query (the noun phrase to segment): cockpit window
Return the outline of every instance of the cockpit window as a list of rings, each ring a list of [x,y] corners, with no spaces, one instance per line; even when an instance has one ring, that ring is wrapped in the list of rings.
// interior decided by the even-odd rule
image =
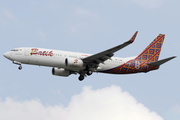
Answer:
[[[18,51],[18,49],[13,49],[10,51]]]

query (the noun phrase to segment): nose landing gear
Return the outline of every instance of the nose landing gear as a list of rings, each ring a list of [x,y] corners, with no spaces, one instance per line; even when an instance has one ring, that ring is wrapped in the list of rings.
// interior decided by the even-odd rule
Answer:
[[[21,65],[17,68],[20,70],[22,69],[21,62],[15,61],[13,61],[14,64]]]
[[[20,71],[22,68],[21,64],[18,68]]]

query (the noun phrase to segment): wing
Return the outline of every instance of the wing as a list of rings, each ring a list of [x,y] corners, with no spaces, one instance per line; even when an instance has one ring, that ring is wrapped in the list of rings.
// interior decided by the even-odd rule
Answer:
[[[84,63],[87,63],[85,64],[92,66],[90,67],[94,67],[91,65],[96,65],[96,66],[101,63],[102,63],[108,59],[109,59],[113,56],[115,52],[121,49],[134,42],[135,39],[138,32],[137,30],[130,40],[122,44],[117,46],[104,51],[93,55],[87,57],[83,59],[82,59]]]

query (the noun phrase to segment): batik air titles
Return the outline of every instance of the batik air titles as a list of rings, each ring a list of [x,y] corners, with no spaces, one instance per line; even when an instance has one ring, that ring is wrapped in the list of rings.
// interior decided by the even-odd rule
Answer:
[[[53,75],[62,76],[66,76],[66,77],[72,74],[79,74],[79,80],[82,81],[86,75],[90,76],[93,72],[97,72],[115,74],[127,74],[145,72],[145,73],[154,70],[158,69],[162,64],[174,58],[175,58],[175,56],[160,60],[159,61],[159,57],[164,40],[165,36],[164,34],[159,34],[146,48],[142,53],[137,56],[125,58],[113,57],[115,52],[133,43],[136,37],[138,32],[135,32],[131,39],[124,43],[99,53],[95,54],[89,54],[73,52],[64,51],[48,49],[38,48],[22,47],[24,48],[17,48],[5,53],[4,54],[5,57],[10,60],[14,63],[19,65],[19,70],[23,69],[21,64],[27,64],[52,67],[52,73]]]

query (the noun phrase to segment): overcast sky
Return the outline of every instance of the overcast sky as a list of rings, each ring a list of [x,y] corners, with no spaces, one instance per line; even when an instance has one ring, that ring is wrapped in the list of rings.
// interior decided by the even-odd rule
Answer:
[[[179,75],[180,61],[180,40],[179,36],[180,32],[180,1],[178,0],[85,0],[87,1],[79,0],[42,0],[36,1],[11,0],[7,1],[0,1],[0,65],[0,119],[3,120],[64,120],[98,120],[102,119],[107,120],[111,119],[116,120],[180,120],[180,79]],[[17,47],[36,47],[87,53],[94,54],[105,50],[120,44],[130,39],[136,30],[139,32],[134,43],[115,53],[116,57],[126,57],[135,56],[141,53],[157,35],[161,33],[166,35],[160,57],[162,59],[176,55],[178,57],[161,66],[160,70],[152,71],[153,72],[128,75],[115,75],[95,73],[91,76],[87,77],[81,83],[78,79],[79,75],[71,75],[68,77],[63,77],[53,76],[51,72],[52,68],[48,67],[23,65],[23,69],[19,71],[17,66],[7,59],[3,57],[3,53]]]

